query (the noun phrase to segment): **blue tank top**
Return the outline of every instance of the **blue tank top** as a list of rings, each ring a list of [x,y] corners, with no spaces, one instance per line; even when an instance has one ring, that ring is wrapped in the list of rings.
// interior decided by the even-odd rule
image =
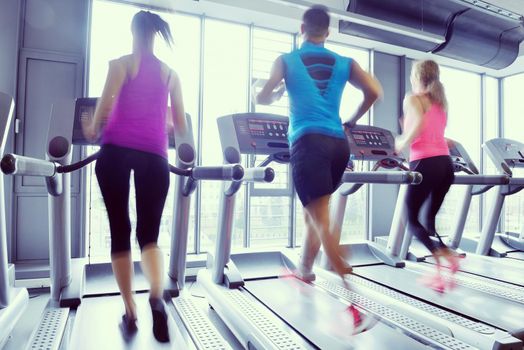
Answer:
[[[288,138],[291,144],[306,134],[316,133],[339,138],[345,138],[339,112],[342,94],[350,75],[352,59],[341,56],[327,49],[321,44],[315,44],[306,40],[300,48],[282,56],[285,68],[284,78],[290,101],[290,124],[288,132]]]

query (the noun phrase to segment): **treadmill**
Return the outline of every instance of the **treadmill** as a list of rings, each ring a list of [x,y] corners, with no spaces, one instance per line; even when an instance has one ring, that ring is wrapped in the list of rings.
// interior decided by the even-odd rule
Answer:
[[[480,175],[475,165],[461,144],[455,141],[447,140],[455,172],[462,172],[466,174],[456,174],[454,184],[465,187],[455,218],[452,232],[448,239],[449,248],[455,249],[459,248],[463,251],[469,252],[461,262],[460,271],[475,275],[473,278],[488,286],[495,280],[497,285],[504,286],[506,282],[510,284],[507,288],[521,294],[524,290],[524,262],[518,260],[490,257],[479,255],[489,249],[494,238],[497,225],[500,217],[505,196],[515,193],[524,187],[524,178],[510,178],[507,174],[493,175]],[[487,217],[487,221],[483,226],[480,243],[475,239],[463,237],[463,233],[472,197],[483,193],[495,186],[496,198]],[[404,235],[404,223],[397,219],[392,226],[392,233],[389,237],[391,242],[404,238],[403,244],[399,256],[403,257],[407,256],[411,260],[435,263],[428,251],[418,240],[412,240],[412,235],[408,232]],[[404,188],[399,195],[399,205],[403,205]],[[517,294],[515,299],[524,302]],[[458,274],[459,280],[462,274]]]
[[[320,279],[314,283],[298,279],[294,275],[293,254],[287,251],[262,251],[231,253],[231,231],[234,216],[235,194],[239,188],[233,184],[224,184],[219,211],[217,241],[214,254],[209,255],[207,269],[198,272],[197,281],[203,290],[208,302],[245,348],[252,349],[420,349],[429,347],[445,349],[468,349],[475,348],[430,327],[415,318],[399,314],[394,307],[377,303],[358,292],[344,293],[338,285]],[[217,119],[223,153],[226,164],[239,162],[242,154],[267,155],[261,166],[274,162],[289,163],[289,156],[287,136],[288,118],[279,115],[260,113],[242,113],[224,116]],[[384,183],[387,179],[395,183],[420,183],[420,173],[406,172],[368,173],[344,174],[356,183],[368,180],[375,183]],[[345,312],[350,303],[366,314],[371,314],[381,320],[372,328],[355,336],[351,335],[352,320]]]
[[[153,338],[151,313],[148,309],[147,286],[140,286],[140,280],[145,281],[139,270],[135,272],[139,283],[135,300],[139,314],[139,332],[130,341],[124,340],[118,327],[123,311],[121,299],[112,275],[105,276],[100,272],[112,270],[110,266],[97,266],[89,274],[89,265],[85,265],[83,259],[71,259],[70,248],[71,225],[70,220],[70,173],[80,169],[96,159],[97,153],[71,165],[72,145],[84,145],[89,143],[84,139],[80,120],[93,118],[97,100],[93,98],[81,98],[74,101],[64,101],[53,105],[48,133],[47,161],[10,154],[2,158],[2,171],[9,175],[41,176],[45,178],[49,196],[49,214],[51,293],[50,300],[42,315],[40,323],[27,343],[27,349],[52,349],[137,348],[230,349],[229,344],[224,340],[201,308],[196,305],[188,295],[180,292],[183,282],[177,279],[184,275],[177,270],[185,267],[186,260],[188,211],[181,210],[189,205],[189,200],[198,180],[219,180],[240,181],[244,175],[243,168],[238,164],[210,167],[194,167],[195,155],[192,131],[171,140],[170,144],[176,146],[177,154],[176,166],[170,166],[171,173],[177,174],[174,215],[174,231],[171,250],[171,265],[166,281],[166,298],[179,297],[168,303],[171,343],[161,344]],[[176,242],[185,244],[178,247]],[[188,122],[191,130],[189,115]]]
[[[511,264],[524,267],[524,224],[520,233],[510,232],[496,233],[497,225],[500,217],[505,196],[520,192],[524,187],[524,177],[515,177],[513,172],[515,168],[524,168],[524,144],[520,142],[513,140],[501,138],[497,138],[485,142],[483,146],[499,173],[509,176],[510,180],[507,187],[501,188],[497,192],[491,208],[487,223],[484,227],[482,233],[478,242],[474,240],[468,240],[461,246],[464,250],[474,252],[481,255],[488,255],[498,257],[505,257],[519,260],[518,262],[511,260]]]
[[[0,349],[3,348],[18,320],[26,308],[29,300],[26,288],[14,288],[15,273],[13,265],[8,264],[7,234],[6,223],[4,181],[3,174],[0,173],[0,331]],[[0,154],[3,154],[7,140],[8,135],[14,110],[14,102],[12,97],[0,91]]]
[[[427,299],[429,292],[415,295],[408,292],[422,289],[416,285],[417,272],[413,273],[411,277],[405,271],[405,263],[390,254],[376,243],[365,241],[340,246],[350,257],[349,262],[354,268],[353,274],[347,277],[352,290],[347,290],[335,273],[329,271],[330,267],[324,255],[319,260],[321,269],[315,269],[316,275],[339,287],[341,297],[352,292],[358,292],[382,305],[387,305],[395,309],[398,313],[421,321],[432,329],[437,329],[457,340],[479,349],[522,349],[522,341],[486,323],[475,320],[433,302],[439,298]],[[349,131],[348,140],[353,158],[361,160],[375,162],[373,169],[377,175],[390,173],[377,170],[382,169],[405,170],[404,158],[393,151],[394,138],[390,131],[372,126],[357,126]],[[366,181],[359,183],[347,183],[347,176],[344,176],[342,185],[332,198],[331,219],[334,226],[342,227],[349,196],[359,190]],[[390,281],[398,282],[394,285],[387,283]],[[402,317],[396,322],[403,322]],[[409,185],[401,185],[404,189]],[[375,135],[379,135],[378,142]],[[385,183],[394,183],[387,180]]]
[[[521,318],[524,313],[524,304],[509,297],[512,292],[511,285],[506,284],[502,287],[492,283],[481,288],[474,288],[472,280],[469,284],[459,282],[454,290],[444,295],[439,295],[435,292],[418,284],[416,280],[435,269],[427,264],[400,260],[400,252],[402,245],[402,237],[391,235],[387,248],[369,241],[340,246],[350,254],[348,261],[353,268],[353,274],[348,278],[353,291],[362,290],[368,286],[376,291],[367,293],[385,302],[389,302],[404,313],[415,314],[418,320],[423,319],[434,327],[446,327],[453,336],[477,348],[492,349],[521,349],[524,336],[524,325]],[[348,138],[352,152],[359,159],[384,163],[393,168],[405,168],[402,164],[404,159],[393,151],[393,136],[382,137],[382,135],[392,135],[389,131],[371,126],[358,126],[351,130]],[[343,185],[333,198],[332,223],[342,228],[348,197],[359,189],[361,185],[357,184],[349,187]],[[396,225],[404,215],[401,210],[404,202],[402,195],[408,185],[402,185],[393,221],[392,232],[401,232]],[[376,138],[372,135],[382,134],[380,145],[376,145]],[[330,266],[321,261],[321,266],[325,268]],[[518,290],[517,298],[524,296]],[[318,275],[325,276],[319,269]],[[373,167],[376,171],[379,166]]]

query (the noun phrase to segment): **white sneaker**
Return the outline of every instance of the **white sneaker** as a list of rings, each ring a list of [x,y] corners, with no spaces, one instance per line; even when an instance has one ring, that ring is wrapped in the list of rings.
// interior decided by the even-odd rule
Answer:
[[[298,278],[306,282],[310,282],[315,281],[316,277],[313,271],[310,269],[301,264],[300,264],[298,268],[294,271],[294,275]]]

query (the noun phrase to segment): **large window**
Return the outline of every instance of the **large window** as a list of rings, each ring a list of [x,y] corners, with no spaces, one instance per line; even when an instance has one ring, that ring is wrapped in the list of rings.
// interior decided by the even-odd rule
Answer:
[[[350,197],[347,204],[340,241],[344,243],[352,240],[366,239],[367,221],[367,206],[368,186],[365,186]],[[343,120],[349,119],[359,106],[363,99],[363,95],[361,91],[348,84],[344,91],[340,111],[340,115]],[[341,55],[354,59],[364,70],[369,71],[369,51],[331,42],[325,44],[327,48]],[[297,243],[301,245],[305,231],[302,208],[297,196],[296,201],[296,221]],[[367,113],[359,122],[359,124],[369,124],[369,116]],[[355,164],[359,170],[364,170],[366,165],[357,160]]]
[[[203,89],[204,103],[201,153],[203,165],[215,165],[224,163],[216,121],[218,117],[233,113],[245,112],[248,106],[249,38],[249,26],[235,24],[214,20],[205,20]],[[201,186],[200,214],[201,226],[202,250],[207,251],[213,247],[218,225],[218,214],[220,193],[222,186],[219,182],[203,182]],[[245,187],[244,185],[237,195],[236,200],[235,221],[232,234],[233,246],[242,246],[244,234]]]
[[[479,74],[472,73],[445,67],[441,67],[441,79],[445,88],[449,106],[448,113],[448,122],[446,130],[446,137],[456,140],[462,144],[478,168],[480,167],[481,143],[481,78]],[[464,186],[452,186],[439,213],[437,224],[437,229],[440,234],[449,234],[453,228],[454,219],[465,189]],[[478,233],[480,229],[480,212],[479,207],[480,199],[476,195],[472,200],[464,233]]]
[[[295,48],[297,37],[293,34],[197,16],[157,12],[170,24],[175,43],[173,48],[169,48],[161,39],[155,42],[155,54],[167,64],[176,70],[181,79],[186,111],[192,116],[193,131],[198,149],[198,162],[203,165],[223,164],[223,160],[217,128],[217,118],[224,115],[249,111],[256,112],[265,112],[288,116],[289,103],[287,94],[278,102],[270,106],[253,105],[250,96],[251,86],[258,79],[269,77],[271,65],[278,56]],[[274,164],[270,165],[276,170],[276,178],[272,184],[249,184],[241,187],[236,199],[235,220],[233,231],[233,247],[283,247],[301,243],[304,229],[300,204],[294,193],[288,164]],[[93,3],[89,65],[89,96],[95,97],[101,95],[109,60],[131,53],[132,39],[130,29],[131,18],[141,8],[127,4],[96,0]],[[214,246],[218,223],[219,200],[222,189],[221,182],[200,182],[197,193],[193,196],[189,232],[188,251],[197,253],[208,251]],[[109,227],[106,212],[93,169],[88,168],[87,192],[89,256],[108,256],[110,245]],[[367,210],[367,189],[360,191],[352,197],[345,220],[343,240],[365,237]],[[165,248],[169,247],[173,206],[173,186],[171,186],[163,216],[159,243]],[[365,69],[369,69],[369,52],[334,43],[327,43],[327,47],[343,55],[352,57]],[[341,110],[341,118],[348,119],[362,99],[362,94],[349,85],[344,94]],[[136,224],[133,182],[131,179],[130,211],[133,230]],[[242,165],[249,166],[258,165],[263,159],[259,157],[244,157]],[[87,153],[95,152],[97,147],[88,147]],[[174,151],[169,152],[170,161],[174,162]],[[369,123],[367,115],[360,123]]]
[[[499,109],[500,102],[499,99],[499,83],[498,79],[490,77],[484,77],[484,117],[485,115],[483,131],[484,142],[499,137],[500,132],[499,127],[500,118]],[[483,195],[483,216],[482,224],[484,224],[486,220],[484,219],[489,212],[489,210],[492,205],[496,191],[494,188]],[[497,174],[496,169],[486,152],[483,152],[483,174]]]
[[[250,225],[247,234],[249,247],[280,247],[289,246],[289,238],[292,227],[291,216],[291,195],[290,166],[286,164],[273,163],[269,165],[275,170],[276,177],[271,184],[256,183],[250,185],[250,195],[247,203],[249,210]],[[277,57],[292,50],[294,43],[294,38],[292,34],[257,28],[253,28],[252,37],[252,82],[269,77],[271,67]],[[269,106],[259,105],[252,105],[252,111],[277,114],[288,117],[289,113],[289,102],[287,94],[284,94],[280,100]],[[262,161],[262,157],[252,158],[250,163],[257,165]]]
[[[100,96],[105,80],[109,61],[131,53],[132,47],[132,38],[130,30],[131,18],[140,9],[132,6],[103,1],[93,1],[89,74],[89,96],[96,97]],[[162,40],[157,40],[155,44],[155,54],[168,65],[176,70],[181,79],[186,112],[191,115],[194,133],[198,128],[199,65],[194,62],[199,62],[200,54],[200,18],[175,14],[158,13],[170,24],[175,43],[173,48],[169,48]],[[106,211],[94,173],[94,167],[89,166],[87,181],[89,231],[88,236],[89,255],[95,257],[108,255],[110,244],[109,227]],[[163,248],[169,247],[173,207],[174,178],[172,176],[170,189],[162,219],[160,232],[159,243]],[[194,252],[195,212],[195,203],[193,199],[189,229],[188,252]],[[136,224],[133,181],[131,177],[130,212],[133,232]],[[174,151],[169,151],[170,162],[174,163]],[[97,148],[90,146],[88,153],[94,152]],[[136,243],[132,246],[136,251],[139,247]]]
[[[524,134],[522,130],[524,111],[524,104],[522,104],[522,93],[524,90],[524,74],[520,74],[504,79],[503,85],[503,105],[504,117],[503,122],[504,130],[503,137],[521,142],[524,142]],[[510,232],[520,232],[524,227],[524,192],[522,191],[514,195],[507,197],[505,203],[504,229]],[[514,169],[514,176],[524,177],[524,169]]]

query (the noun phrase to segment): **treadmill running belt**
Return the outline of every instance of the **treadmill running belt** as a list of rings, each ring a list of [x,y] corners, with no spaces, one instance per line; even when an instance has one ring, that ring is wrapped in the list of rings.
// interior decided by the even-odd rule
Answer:
[[[426,274],[426,269],[418,269],[420,263],[408,263],[405,268],[396,268],[385,265],[358,267],[354,268],[354,274],[434,304],[470,317],[498,328],[506,330],[515,337],[524,340],[524,324],[521,319],[524,314],[524,305],[510,301],[466,287],[459,286],[443,295],[438,294],[432,290],[419,284],[417,280]]]
[[[507,255],[508,258],[519,260],[523,261],[524,259],[524,252],[516,251],[518,252],[508,252]]]
[[[92,296],[113,295],[119,295],[119,290],[110,263],[103,263],[101,264],[89,264],[85,266],[85,279],[90,282],[85,284],[85,288],[84,295]],[[135,273],[133,283],[133,291],[145,291],[149,290],[150,286],[147,280],[143,274],[139,262],[134,262],[134,269]]]
[[[370,330],[355,336],[351,335],[352,325],[352,320],[346,312],[347,305],[339,300],[316,288],[295,278],[287,278],[246,281],[244,288],[258,299],[289,325],[320,349],[349,349],[353,347],[364,349],[428,349],[424,345],[379,322]]]
[[[76,314],[69,348],[77,350],[108,349],[141,349],[184,349],[188,345],[180,340],[184,337],[179,333],[175,323],[171,316],[169,316],[169,322],[171,343],[162,344],[155,340],[152,331],[152,322],[151,313],[148,300],[149,294],[145,293],[135,295],[135,301],[137,305],[138,321],[137,323],[138,331],[134,337],[127,343],[123,338],[119,326],[124,309],[122,300],[120,296],[89,298],[84,298]]]
[[[507,258],[498,258],[481,256],[477,256],[473,254],[468,254],[465,258],[460,260],[460,271],[461,271],[489,278],[521,286],[524,286],[524,270],[520,266],[524,266],[524,262],[516,261],[512,263],[516,266],[510,266]],[[425,261],[432,264],[436,264],[434,258],[428,257]]]

